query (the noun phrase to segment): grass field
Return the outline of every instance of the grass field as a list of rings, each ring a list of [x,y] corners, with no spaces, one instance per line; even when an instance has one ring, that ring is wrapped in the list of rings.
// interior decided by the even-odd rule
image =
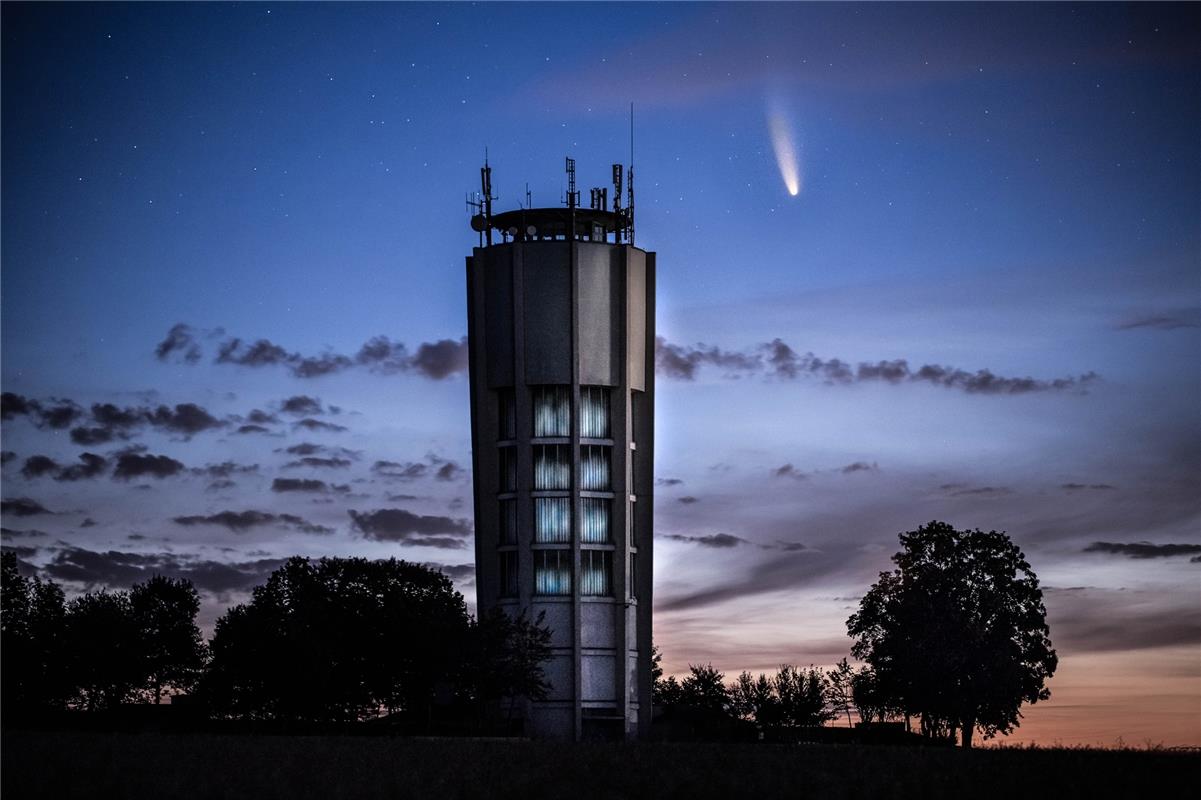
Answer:
[[[669,798],[683,800],[740,797],[773,798],[1028,798],[1201,797],[1201,754],[1150,750],[1016,749],[961,751],[951,749],[813,745],[657,743],[576,745],[518,741],[431,740],[344,736],[264,736],[8,732],[2,736],[0,790],[4,800],[29,798],[149,798],[167,800],[197,798],[500,798],[586,800],[594,798]]]

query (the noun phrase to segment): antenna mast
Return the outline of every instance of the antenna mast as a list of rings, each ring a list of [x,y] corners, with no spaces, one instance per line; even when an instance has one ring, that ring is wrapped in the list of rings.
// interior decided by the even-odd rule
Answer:
[[[629,242],[632,246],[635,241],[634,235],[635,231],[634,218],[634,212],[635,208],[634,199],[634,105],[632,101],[630,104],[630,165],[628,171],[627,188],[628,186],[627,213],[629,221]]]

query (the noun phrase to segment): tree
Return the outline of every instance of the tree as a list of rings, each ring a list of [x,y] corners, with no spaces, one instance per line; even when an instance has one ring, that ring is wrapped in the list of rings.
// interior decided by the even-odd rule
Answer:
[[[128,593],[102,591],[77,596],[67,606],[65,633],[65,661],[73,692],[72,701],[76,706],[89,711],[94,711],[114,708],[132,699],[145,684],[147,675],[141,650],[142,642],[133,617]]]
[[[549,634],[537,624],[521,619],[505,621],[491,617],[473,626],[464,601],[447,576],[423,566],[394,559],[371,561],[359,558],[290,559],[253,592],[251,602],[231,608],[218,620],[211,644],[211,663],[200,690],[218,716],[301,721],[351,721],[399,711],[417,726],[429,725],[436,687],[447,685],[471,696],[535,692],[543,682],[539,665],[546,652]],[[496,671],[486,682],[480,676],[481,670]],[[483,662],[469,663],[474,652]]]
[[[826,703],[828,687],[825,675],[818,668],[811,666],[805,670],[800,670],[791,665],[783,665],[773,680],[773,684],[779,704],[780,721],[783,725],[791,727],[821,725],[833,718],[836,714],[829,710]]]
[[[922,732],[932,736],[960,734],[963,747],[970,747],[976,728],[987,738],[1008,733],[1020,724],[1020,705],[1046,699],[1051,695],[1045,684],[1057,667],[1057,657],[1051,645],[1040,585],[1020,549],[1003,532],[959,531],[945,523],[935,521],[899,536],[903,549],[892,557],[897,569],[881,574],[848,621],[848,634],[856,640],[851,654],[872,666],[881,702],[921,716]]]
[[[494,609],[472,625],[473,656],[462,688],[481,709],[490,701],[507,699],[509,717],[518,696],[538,701],[545,699],[551,685],[546,681],[542,665],[550,656],[551,631],[544,626],[544,612],[531,622],[523,612],[514,618],[500,609]]]
[[[138,634],[144,671],[147,677],[145,691],[158,704],[165,688],[185,691],[191,688],[198,679],[204,664],[205,648],[195,619],[200,607],[199,596],[191,582],[156,576],[146,582],[134,585],[130,592],[130,609]]]
[[[861,721],[866,723],[883,722],[890,717],[903,713],[903,710],[889,703],[880,691],[876,674],[870,666],[864,666],[854,673],[851,679],[852,699]]]
[[[845,657],[826,673],[829,689],[829,702],[833,709],[846,712],[848,727],[852,727],[851,713],[850,709],[853,702],[852,684],[855,672]]]
[[[5,552],[0,560],[0,650],[3,654],[3,668],[0,672],[0,693],[8,719],[23,714],[64,708],[69,694],[63,660],[66,608],[64,595],[60,587],[52,581],[44,582],[37,577],[27,578],[20,574],[16,553]]]
[[[726,714],[729,708],[729,697],[724,681],[724,675],[709,664],[704,665],[689,665],[690,673],[680,684],[680,705],[704,712]]]
[[[761,673],[756,680],[749,672],[743,671],[729,690],[731,709],[740,718],[749,720],[764,728],[778,724],[780,716],[780,705],[772,682],[766,675]]]

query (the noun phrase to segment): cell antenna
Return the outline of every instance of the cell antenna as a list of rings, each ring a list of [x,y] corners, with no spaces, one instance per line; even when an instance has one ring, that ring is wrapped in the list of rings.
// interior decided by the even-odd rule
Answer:
[[[579,194],[576,189],[576,163],[574,158],[566,157],[566,170],[568,181],[566,205],[573,209],[577,207],[579,203]]]
[[[481,178],[482,196],[480,201],[482,204],[487,245],[491,246],[492,242],[492,227],[491,223],[492,211],[492,202],[495,198],[491,195],[491,169],[488,163],[487,147],[485,150],[485,163],[481,170]]]
[[[630,104],[630,165],[628,171],[628,176],[627,185],[628,189],[627,208],[627,213],[629,224],[629,242],[633,246],[635,229],[634,218],[635,205],[634,200],[634,105],[632,101]]]

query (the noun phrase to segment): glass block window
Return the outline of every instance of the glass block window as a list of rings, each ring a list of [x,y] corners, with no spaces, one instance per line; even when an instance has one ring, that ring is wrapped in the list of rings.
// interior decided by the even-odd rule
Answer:
[[[611,447],[603,445],[586,445],[581,447],[580,472],[580,489],[588,491],[608,491],[611,487],[610,469],[611,457]]]
[[[571,447],[565,444],[533,446],[534,474],[533,490],[563,490],[570,489],[571,473]]]
[[[516,448],[512,446],[500,447],[498,451],[499,461],[499,492],[504,493],[517,492],[517,467]]]
[[[597,498],[581,498],[580,529],[580,541],[586,543],[609,543],[611,539],[610,535],[611,501],[607,499]]]
[[[606,387],[586,386],[581,388],[580,409],[580,436],[588,438],[607,438],[611,437],[610,428],[610,390]]]
[[[534,498],[534,541],[538,543],[569,543],[571,539],[571,518],[570,499],[566,497],[558,497],[544,498]]]
[[[631,599],[637,599],[637,552],[630,552],[629,580],[629,595]]]
[[[537,550],[533,551],[534,561],[534,593],[540,595],[569,595],[572,589],[572,578],[571,551],[567,549],[555,549],[553,550]]]
[[[499,513],[498,517],[499,523],[499,545],[512,545],[517,543],[517,508],[515,499],[501,499],[499,503]]]
[[[597,550],[581,550],[581,594],[587,596],[612,596],[612,552]]]
[[[518,593],[518,554],[514,551],[507,551],[499,553],[500,568],[499,572],[500,582],[499,588],[501,597],[516,597]]]
[[[502,388],[497,391],[498,415],[498,438],[503,440],[516,438],[516,421],[514,388]]]
[[[570,386],[562,385],[533,387],[533,437],[566,437],[571,435],[570,423],[571,419],[571,399]]]

